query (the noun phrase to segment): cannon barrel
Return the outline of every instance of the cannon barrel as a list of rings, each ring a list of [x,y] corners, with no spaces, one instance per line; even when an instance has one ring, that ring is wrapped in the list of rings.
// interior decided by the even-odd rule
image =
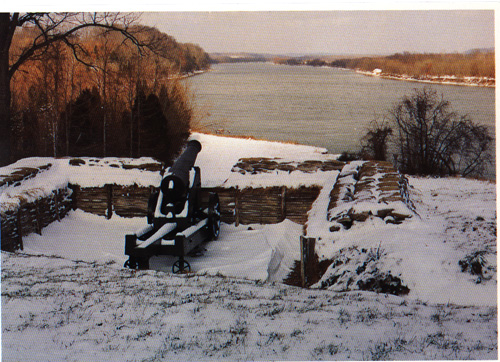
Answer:
[[[171,174],[175,175],[181,179],[185,185],[189,185],[189,173],[190,169],[194,166],[198,153],[201,151],[202,147],[199,141],[195,140],[192,140],[187,143],[186,149],[184,151],[174,163],[171,168]]]
[[[163,178],[160,188],[167,200],[174,203],[185,199],[189,186],[189,174],[190,170],[194,165],[198,154],[201,150],[202,147],[199,141],[192,140],[188,142],[184,151],[170,168],[170,172]]]

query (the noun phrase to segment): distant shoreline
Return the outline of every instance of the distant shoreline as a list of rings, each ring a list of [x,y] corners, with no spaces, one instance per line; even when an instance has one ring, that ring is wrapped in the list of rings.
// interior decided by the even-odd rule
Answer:
[[[479,77],[471,77],[441,76],[428,76],[417,78],[406,75],[370,72],[359,70],[354,70],[356,73],[368,76],[377,77],[387,79],[407,81],[423,83],[448,85],[465,86],[495,88],[495,78]],[[346,70],[352,70],[351,68]]]
[[[448,85],[482,87],[491,88],[495,88],[495,78],[466,76],[467,77],[460,77],[453,75],[439,75],[441,76],[427,75],[418,77],[414,77],[405,74],[385,73],[379,69],[376,69],[372,71],[365,71],[360,69],[356,69],[336,66],[332,66],[327,64],[287,63],[273,61],[272,63],[277,65],[294,66],[306,66],[331,68],[349,71],[368,76],[377,77],[387,79],[407,81],[424,83]]]

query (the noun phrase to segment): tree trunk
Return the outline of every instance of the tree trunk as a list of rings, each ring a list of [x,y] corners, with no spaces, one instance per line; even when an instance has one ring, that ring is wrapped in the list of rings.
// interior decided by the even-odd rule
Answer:
[[[11,39],[10,36],[10,13],[0,13],[0,167],[11,163],[11,125],[10,112],[11,94],[10,87],[9,64],[9,51]]]
[[[11,163],[11,133],[10,110],[10,101],[11,97],[10,90],[10,84],[8,74],[4,68],[8,68],[8,57],[6,62],[1,55],[0,58],[0,128],[0,167]]]

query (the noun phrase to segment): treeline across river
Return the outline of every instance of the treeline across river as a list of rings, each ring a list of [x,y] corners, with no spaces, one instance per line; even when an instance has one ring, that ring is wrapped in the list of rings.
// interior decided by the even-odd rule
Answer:
[[[188,135],[193,110],[186,88],[179,79],[194,72],[206,70],[210,67],[209,55],[197,45],[180,43],[170,36],[150,27],[136,25],[129,30],[147,46],[140,49],[129,42],[124,42],[120,32],[111,32],[96,28],[78,35],[78,53],[61,42],[55,42],[28,61],[15,73],[11,82],[12,101],[11,110],[13,135],[12,140],[12,152],[15,159],[32,156],[125,156],[129,157],[150,156],[168,160],[177,150]],[[36,27],[24,27],[16,31],[10,51],[12,57],[29,47],[40,34]]]
[[[309,57],[289,58],[275,58],[273,62],[277,64],[298,65],[323,66],[360,70],[367,72],[371,72],[378,68],[383,74],[392,75],[405,75],[415,79],[419,79],[431,77],[453,76],[460,77],[495,78],[495,55],[494,50],[474,50],[466,53],[408,53],[410,52],[398,53],[387,56],[373,56],[331,59],[333,57],[307,58]]]

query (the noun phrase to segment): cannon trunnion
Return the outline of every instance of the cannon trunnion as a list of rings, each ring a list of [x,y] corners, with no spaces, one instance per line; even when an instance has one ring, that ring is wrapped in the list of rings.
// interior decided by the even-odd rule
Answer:
[[[185,260],[185,256],[202,243],[209,240],[217,239],[220,232],[220,205],[217,193],[201,194],[201,172],[199,167],[194,166],[197,155],[201,149],[201,144],[194,140],[189,142],[184,152],[168,170],[163,178],[158,191],[152,194],[148,203],[147,226],[135,234],[125,235],[125,254],[129,256],[124,266],[133,269],[149,269],[149,260],[151,256],[162,255],[170,255],[179,257],[172,269],[174,273],[191,271],[189,263]]]

